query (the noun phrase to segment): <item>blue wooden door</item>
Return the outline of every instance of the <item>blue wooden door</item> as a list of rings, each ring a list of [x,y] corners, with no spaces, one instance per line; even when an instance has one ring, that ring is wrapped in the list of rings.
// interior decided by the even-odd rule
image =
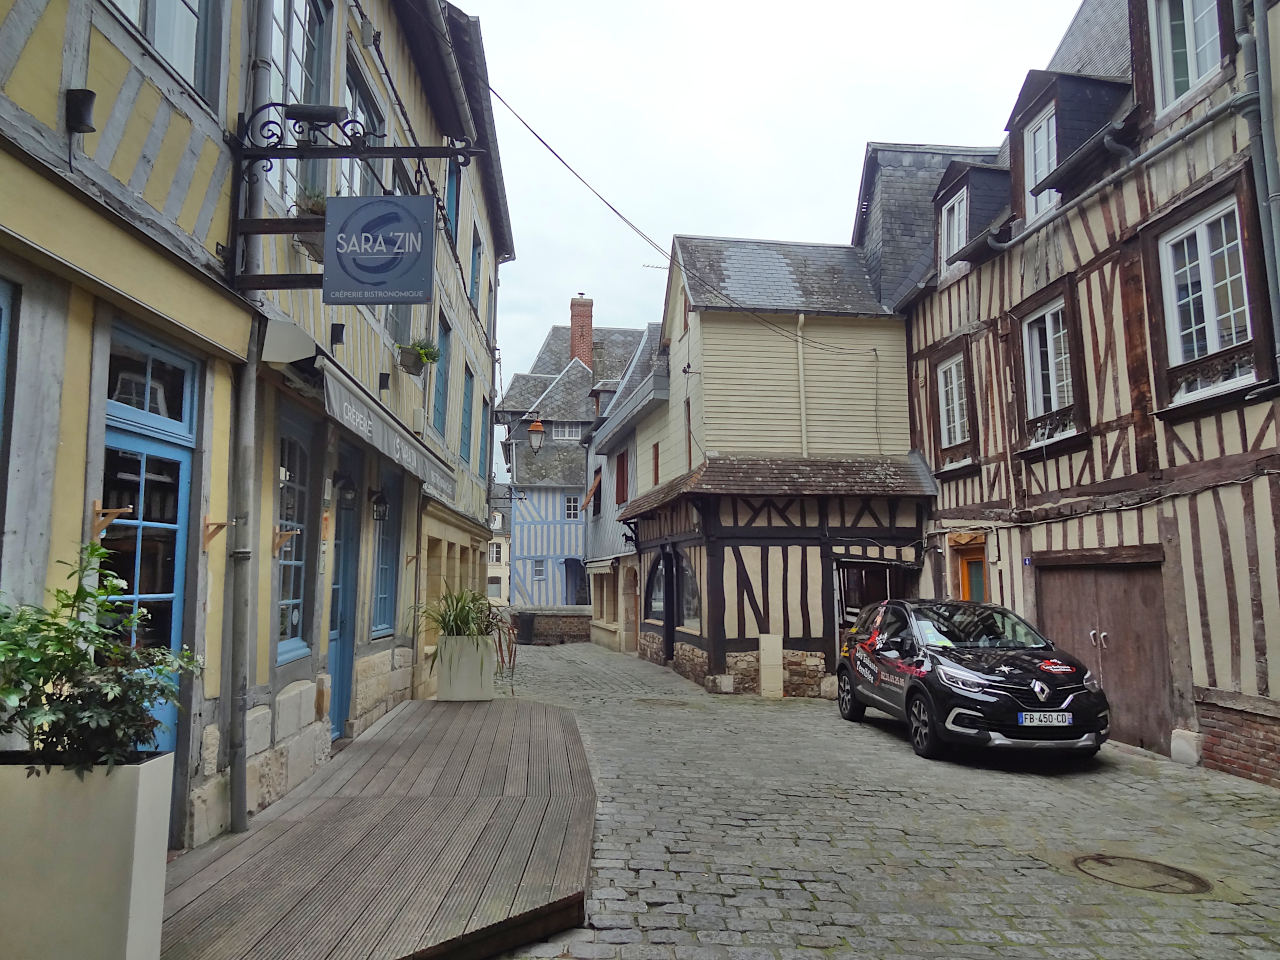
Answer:
[[[339,453],[338,477],[342,485],[356,494],[345,498],[342,486],[337,490],[333,574],[328,655],[332,686],[330,707],[331,739],[340,738],[350,708],[355,630],[356,589],[358,577],[360,495],[358,487],[363,472],[358,454],[344,447]]]
[[[103,504],[105,508],[130,507],[106,528],[101,543],[111,552],[104,566],[126,583],[126,590],[118,599],[148,614],[133,636],[134,644],[178,650],[181,645],[191,466],[191,450],[121,429],[106,430],[103,482]],[[176,702],[168,701],[154,706],[153,712],[163,725],[157,732],[155,748],[163,751],[175,749],[178,710]]]

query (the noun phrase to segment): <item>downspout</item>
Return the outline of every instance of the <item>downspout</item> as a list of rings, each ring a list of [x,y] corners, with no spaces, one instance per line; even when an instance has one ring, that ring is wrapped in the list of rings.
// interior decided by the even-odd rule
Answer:
[[[1280,379],[1280,278],[1277,271],[1277,255],[1280,251],[1280,160],[1277,155],[1267,4],[1266,0],[1254,0],[1254,36],[1250,38],[1256,42],[1252,52],[1256,61],[1259,102],[1261,149],[1267,189],[1259,185],[1257,198],[1262,225],[1275,363],[1275,376]],[[1244,21],[1243,0],[1235,0],[1237,34],[1243,30]],[[1254,163],[1258,167],[1258,158],[1255,152]]]
[[[805,320],[805,316],[802,311],[798,316],[797,356],[800,406],[800,419],[801,453],[802,457],[808,457],[807,427],[807,413],[804,360],[804,345],[803,328]]]
[[[247,793],[246,714],[248,707],[248,652],[253,630],[254,585],[252,581],[257,510],[255,482],[258,446],[256,433],[258,371],[264,327],[263,318],[255,312],[252,321],[246,359],[237,393],[236,473],[233,485],[234,516],[231,558],[233,564],[232,599],[231,678],[233,701],[230,722],[230,831],[245,832],[248,828]],[[270,101],[270,46],[272,27],[271,0],[257,0],[253,58],[251,62],[252,107]],[[261,176],[250,181],[246,197],[246,215],[253,217],[261,216],[264,182]],[[262,240],[258,237],[246,238],[246,274],[262,273]],[[232,210],[232,218],[240,212]]]

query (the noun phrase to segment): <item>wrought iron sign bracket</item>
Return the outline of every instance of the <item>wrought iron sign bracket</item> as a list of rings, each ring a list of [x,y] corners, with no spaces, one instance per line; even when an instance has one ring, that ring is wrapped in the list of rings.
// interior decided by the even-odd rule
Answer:
[[[373,145],[371,141],[385,136],[368,132],[358,118],[349,117],[345,108],[324,105],[266,103],[247,116],[239,114],[236,132],[225,131],[224,138],[232,150],[234,169],[231,185],[231,220],[228,244],[222,248],[227,282],[238,291],[273,289],[321,289],[324,273],[245,274],[240,272],[241,239],[246,235],[323,234],[326,218],[314,215],[287,217],[247,217],[240,215],[244,185],[260,182],[277,164],[293,161],[376,160],[402,160],[451,159],[461,167],[469,165],[473,157],[486,153],[466,138],[438,147],[390,147]],[[420,164],[414,171],[415,186],[420,189],[424,178]]]

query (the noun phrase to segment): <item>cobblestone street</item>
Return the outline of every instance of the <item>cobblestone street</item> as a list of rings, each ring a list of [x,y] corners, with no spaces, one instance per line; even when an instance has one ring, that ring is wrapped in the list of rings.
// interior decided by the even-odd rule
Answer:
[[[970,756],[932,763],[914,756],[903,729],[871,710],[863,725],[842,722],[832,702],[709,695],[668,670],[587,644],[520,649],[515,694],[574,708],[600,794],[587,928],[524,948],[511,957],[665,958],[918,957],[1153,958],[1280,958],[1280,793],[1231,776],[1178,765],[1123,746],[1107,745],[1096,761],[1075,764],[1042,757]],[[1149,859],[1190,871],[1211,884],[1205,893],[1149,893],[1083,874],[1072,865],[1075,858],[1095,853]],[[1146,882],[1105,863],[1090,869],[1127,882]]]

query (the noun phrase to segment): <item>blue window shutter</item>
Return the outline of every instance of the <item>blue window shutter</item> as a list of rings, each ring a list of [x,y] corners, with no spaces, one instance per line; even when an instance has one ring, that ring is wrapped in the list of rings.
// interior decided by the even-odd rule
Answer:
[[[473,226],[470,287],[469,295],[473,305],[479,305],[480,276],[481,269],[483,246],[477,224]]]
[[[471,463],[473,426],[472,407],[474,384],[474,377],[469,367],[464,367],[464,380],[461,419],[460,455],[465,463]]]
[[[478,466],[478,472],[482,480],[487,480],[489,470],[490,408],[489,401],[486,399],[482,400],[481,441],[480,456]]]
[[[450,352],[450,328],[441,316],[439,327],[437,346],[440,354],[435,373],[436,377],[433,406],[433,426],[443,436],[446,426]]]
[[[456,245],[458,234],[458,219],[460,184],[460,168],[456,161],[451,160],[448,167],[445,202],[449,233]]]
[[[376,523],[377,531],[372,629],[374,633],[386,633],[394,630],[396,591],[399,562],[402,496],[400,476],[386,469],[381,476],[382,492],[389,502],[388,519]]]

